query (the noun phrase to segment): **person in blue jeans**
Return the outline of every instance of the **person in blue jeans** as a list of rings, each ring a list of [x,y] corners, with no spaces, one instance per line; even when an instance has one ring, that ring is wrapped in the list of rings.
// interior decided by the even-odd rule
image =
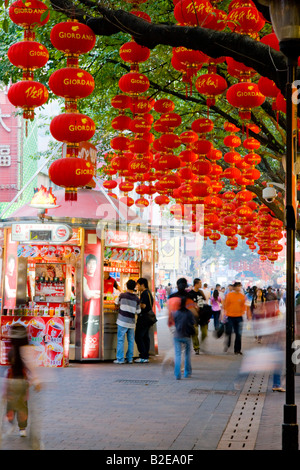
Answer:
[[[194,333],[195,316],[190,310],[186,308],[186,296],[181,298],[181,302],[180,309],[174,313],[175,330],[174,335],[175,359],[174,375],[177,380],[181,379],[181,364],[182,350],[183,348],[185,353],[184,364],[184,378],[190,377],[192,373],[191,358],[191,337]]]
[[[136,282],[130,278],[126,283],[127,290],[125,293],[121,293],[119,297],[119,311],[117,321],[118,328],[117,333],[117,349],[116,360],[113,362],[116,364],[133,363],[134,343],[135,319],[135,315],[140,313],[140,300],[134,292],[136,286]],[[124,342],[127,335],[128,348],[124,359]]]

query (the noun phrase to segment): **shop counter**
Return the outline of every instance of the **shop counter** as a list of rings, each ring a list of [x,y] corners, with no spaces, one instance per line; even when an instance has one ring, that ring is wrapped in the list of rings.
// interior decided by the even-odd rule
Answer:
[[[19,316],[1,315],[0,359],[0,365],[8,365],[8,354],[11,344],[9,338],[9,330],[12,325],[16,324],[20,324],[26,327],[28,335],[29,343],[34,346],[36,362],[38,366],[53,367],[64,367],[69,365],[70,322],[69,316],[62,317],[52,316]]]

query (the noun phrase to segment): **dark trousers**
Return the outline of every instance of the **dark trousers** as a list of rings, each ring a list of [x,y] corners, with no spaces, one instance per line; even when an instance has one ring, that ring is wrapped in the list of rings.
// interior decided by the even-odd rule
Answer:
[[[150,327],[142,325],[138,321],[136,325],[135,336],[135,340],[139,353],[140,358],[145,359],[149,359],[150,339],[149,332],[149,328]]]
[[[236,353],[242,352],[241,351],[241,341],[242,329],[243,317],[241,316],[239,317],[228,317],[227,328],[226,327],[227,339],[227,345],[229,349],[231,342],[231,338],[232,330],[235,334],[234,351]]]

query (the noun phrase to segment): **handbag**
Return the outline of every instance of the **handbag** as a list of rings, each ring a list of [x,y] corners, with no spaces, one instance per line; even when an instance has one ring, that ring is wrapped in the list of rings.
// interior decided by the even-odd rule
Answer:
[[[150,295],[148,290],[149,301],[150,299],[151,310],[150,310],[143,315],[143,319],[144,319],[146,325],[150,327],[154,325],[157,321],[156,315],[155,314],[152,309],[152,304]]]

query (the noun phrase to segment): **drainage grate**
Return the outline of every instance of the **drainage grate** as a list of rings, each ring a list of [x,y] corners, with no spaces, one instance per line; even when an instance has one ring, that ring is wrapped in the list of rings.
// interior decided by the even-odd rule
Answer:
[[[123,379],[119,379],[121,380],[116,380],[117,383],[132,384],[140,385],[144,385],[155,384],[159,382],[158,380],[133,380],[127,379],[129,380]]]
[[[263,374],[250,374],[241,393],[230,420],[218,445],[217,450],[252,450],[254,449],[259,428],[261,415],[264,403],[267,387],[268,385],[269,373]]]
[[[219,390],[207,389],[203,389],[199,388],[201,389],[191,389],[189,393],[192,394],[212,394],[229,395],[234,396],[238,393],[236,391],[232,390]]]

